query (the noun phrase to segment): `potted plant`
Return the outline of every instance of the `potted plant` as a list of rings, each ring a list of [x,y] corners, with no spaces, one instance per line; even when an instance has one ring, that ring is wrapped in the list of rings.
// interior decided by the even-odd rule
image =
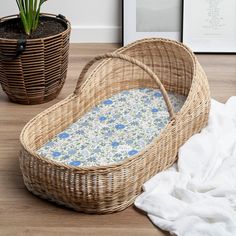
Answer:
[[[19,10],[19,15],[16,15],[0,18],[0,82],[3,89],[6,93],[11,101],[23,104],[37,104],[49,101],[57,97],[64,84],[67,72],[68,62],[69,42],[71,27],[67,19],[63,15],[41,14],[41,6],[47,0],[16,0]]]

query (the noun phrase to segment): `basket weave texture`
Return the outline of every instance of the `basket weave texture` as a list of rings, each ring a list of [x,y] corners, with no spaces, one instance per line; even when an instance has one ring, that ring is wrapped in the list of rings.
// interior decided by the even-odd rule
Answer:
[[[97,57],[85,66],[80,76],[75,92],[62,101],[41,113],[29,122],[22,131],[20,139],[22,146],[20,161],[24,182],[28,190],[40,197],[86,213],[109,213],[122,210],[132,204],[137,196],[141,193],[143,183],[159,172],[170,166],[176,161],[178,149],[190,137],[201,130],[207,123],[210,105],[210,94],[206,75],[192,52],[181,44],[174,41],[153,38],[135,42],[112,53]],[[123,90],[131,89],[141,87],[160,88],[164,97],[171,118],[169,123],[155,139],[138,154],[114,165],[91,167],[74,167],[57,163],[46,159],[36,154],[36,150],[83,115],[89,110],[103,100]],[[187,96],[186,102],[178,113],[174,113],[166,91],[174,92]],[[103,60],[91,73],[87,73],[88,69],[98,60]]]
[[[0,82],[3,89],[11,101],[22,104],[38,104],[47,102],[57,97],[63,86],[66,79],[68,64],[69,41],[71,28],[70,23],[65,19],[58,18],[58,16],[50,14],[43,14],[39,17],[52,17],[64,23],[67,27],[67,29],[56,35],[44,38],[34,39],[27,39],[26,44],[26,49],[20,57],[10,60],[0,59]],[[16,52],[17,40],[0,38],[0,52],[4,55],[14,54]],[[5,17],[0,19],[0,22],[4,22],[8,20],[17,18],[17,16],[13,16]]]

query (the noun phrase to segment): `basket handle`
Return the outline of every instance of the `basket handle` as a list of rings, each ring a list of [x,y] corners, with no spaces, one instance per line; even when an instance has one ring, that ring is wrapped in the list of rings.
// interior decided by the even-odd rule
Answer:
[[[108,54],[101,55],[94,58],[89,62],[86,64],[81,73],[78,79],[76,87],[74,91],[74,95],[78,95],[82,85],[85,80],[85,76],[90,67],[96,62],[103,59],[114,58],[120,59],[126,61],[127,61],[135,65],[136,65],[145,71],[148,75],[155,80],[159,87],[161,91],[168,110],[170,117],[171,121],[174,117],[174,110],[167,92],[162,83],[158,77],[150,68],[140,61],[129,56],[121,54],[113,53],[106,53]]]
[[[17,41],[16,52],[11,54],[3,54],[1,51],[0,49],[0,60],[4,60],[6,61],[13,60],[19,57],[26,49],[26,39],[22,38]]]

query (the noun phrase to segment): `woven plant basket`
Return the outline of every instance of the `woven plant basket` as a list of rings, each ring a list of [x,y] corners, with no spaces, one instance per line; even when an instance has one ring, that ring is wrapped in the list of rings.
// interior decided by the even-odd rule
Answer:
[[[26,49],[22,54],[12,59],[4,58],[4,55],[15,55],[19,40],[13,39],[8,39],[0,38],[0,82],[3,89],[11,101],[22,104],[38,104],[46,102],[56,98],[62,88],[66,78],[68,63],[69,40],[71,28],[69,22],[63,17],[50,14],[41,14],[40,18],[55,18],[55,20],[60,22],[67,28],[63,32],[49,37],[34,39],[26,39]],[[0,18],[0,24],[4,24],[6,21],[17,19],[19,15],[7,16],[9,17]]]
[[[109,213],[122,210],[132,204],[141,191],[143,183],[159,172],[172,165],[176,160],[179,147],[194,134],[200,131],[207,124],[210,104],[210,94],[206,76],[193,53],[183,45],[174,41],[159,39],[148,39],[135,42],[112,53],[97,57],[86,65],[79,78],[75,92],[62,101],[41,113],[29,122],[24,128],[20,137],[22,148],[20,156],[20,164],[25,185],[29,191],[40,197],[86,213]],[[53,137],[81,117],[89,110],[103,100],[123,90],[132,89],[141,87],[160,88],[166,102],[171,118],[169,123],[155,139],[138,154],[114,165],[91,167],[73,167],[48,160],[36,154],[36,151]],[[187,100],[180,111],[175,115],[166,91],[172,91],[187,96]],[[90,74],[85,72],[97,61],[104,59]]]

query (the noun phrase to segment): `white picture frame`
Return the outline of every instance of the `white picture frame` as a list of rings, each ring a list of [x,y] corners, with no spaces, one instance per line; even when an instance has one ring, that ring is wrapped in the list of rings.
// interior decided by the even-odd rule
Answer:
[[[144,38],[153,38],[151,37],[166,38],[181,41],[182,29],[182,0],[123,0],[123,45],[126,45],[136,40]]]
[[[210,0],[183,0],[183,30],[182,41],[196,53],[236,53],[236,0]]]

